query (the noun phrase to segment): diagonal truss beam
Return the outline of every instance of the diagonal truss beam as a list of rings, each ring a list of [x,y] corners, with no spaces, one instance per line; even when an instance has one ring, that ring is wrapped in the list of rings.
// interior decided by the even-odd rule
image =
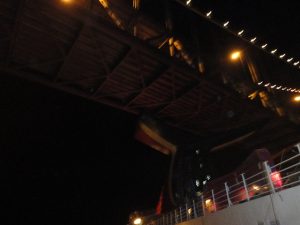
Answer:
[[[98,93],[100,93],[104,87],[106,83],[107,82],[108,82],[110,78],[114,73],[121,65],[123,61],[127,59],[127,57],[128,57],[133,53],[135,49],[128,46],[127,48],[119,57],[114,63],[113,67],[110,69],[108,69],[109,73],[106,76],[105,80],[98,86],[93,94],[93,96],[95,96],[96,97]]]
[[[0,66],[0,73],[14,76],[27,80],[34,82],[59,90],[78,96],[85,97],[83,98],[89,99],[96,102],[105,104],[117,109],[124,110],[121,102],[112,100],[105,99],[99,100],[95,98],[84,92],[78,90],[71,87],[63,86],[45,79],[44,80],[43,75],[41,72],[34,70],[34,69],[29,72],[30,71],[23,71],[17,70],[13,68],[9,68]],[[125,110],[129,113],[137,114],[137,112],[133,110],[129,109]]]
[[[79,31],[76,36],[74,40],[65,57],[64,61],[58,71],[54,79],[54,82],[58,82],[59,79],[63,74],[67,65],[68,64],[73,53],[76,47],[76,45],[85,29],[86,29],[86,25],[84,24],[80,27]]]
[[[131,108],[131,105],[141,96],[148,90],[151,85],[157,81],[161,76],[167,72],[173,70],[171,69],[172,67],[167,66],[157,73],[147,85],[145,85],[144,89],[139,93],[137,95],[133,95],[128,101],[126,105],[125,104],[124,109],[127,108]]]
[[[200,87],[200,84],[198,83],[195,85],[193,84],[189,86],[186,88],[184,88],[186,89],[177,95],[179,96],[177,96],[167,104],[158,110],[156,113],[158,115],[160,114],[173,105],[173,103],[175,103],[183,98],[187,95],[192,92],[196,89]]]
[[[201,104],[199,102],[198,106],[198,110],[196,110],[193,114],[188,117],[187,117],[176,123],[177,126],[181,125],[181,124],[190,120],[199,115],[200,112],[204,112],[208,110],[216,105],[220,104],[218,103],[220,102],[213,102],[207,105],[203,108],[201,108]],[[230,95],[224,97],[223,101],[228,98],[232,96]]]

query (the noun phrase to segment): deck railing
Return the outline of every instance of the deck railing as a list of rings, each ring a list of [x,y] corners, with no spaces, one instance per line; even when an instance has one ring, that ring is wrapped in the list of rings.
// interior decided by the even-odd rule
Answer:
[[[225,181],[222,188],[218,187],[202,194],[200,196],[173,210],[156,217],[150,221],[147,222],[148,225],[171,225],[179,223],[203,216],[209,213],[213,213],[231,206],[245,202],[267,195],[273,194],[300,184],[300,150],[295,155],[274,165],[270,166],[267,161],[263,162],[261,170],[257,173],[252,175],[247,175],[244,173],[240,174],[239,177],[233,185]]]

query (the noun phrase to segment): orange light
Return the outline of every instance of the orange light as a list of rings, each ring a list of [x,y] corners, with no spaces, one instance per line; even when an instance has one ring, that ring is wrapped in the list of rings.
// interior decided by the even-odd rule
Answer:
[[[294,98],[295,103],[296,102],[300,102],[300,95],[296,96]]]
[[[256,185],[254,185],[252,186],[253,190],[258,191],[260,190],[260,187]]]
[[[212,203],[211,199],[207,199],[205,202],[206,207],[209,207]]]
[[[230,56],[231,60],[235,61],[241,57],[241,52],[240,51],[237,51],[233,52]]]
[[[211,199],[206,199],[205,201],[205,205],[206,209],[210,212],[212,212],[216,211],[216,206]]]
[[[138,225],[142,224],[142,219],[141,218],[137,218],[133,221],[134,225]]]

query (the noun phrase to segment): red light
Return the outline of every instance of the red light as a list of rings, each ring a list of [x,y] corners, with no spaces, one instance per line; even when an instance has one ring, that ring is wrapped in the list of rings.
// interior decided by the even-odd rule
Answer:
[[[277,171],[271,173],[271,178],[273,183],[276,188],[278,187],[282,187],[283,184],[281,176],[279,172]]]

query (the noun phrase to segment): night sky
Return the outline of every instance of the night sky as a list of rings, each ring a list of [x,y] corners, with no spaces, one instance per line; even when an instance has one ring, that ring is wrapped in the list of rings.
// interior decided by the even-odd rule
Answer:
[[[0,186],[5,189],[1,193],[0,201],[5,203],[4,218],[9,220],[4,224],[70,224],[74,225],[79,224],[92,225],[96,224],[117,225],[126,225],[129,213],[137,209],[141,210],[155,207],[158,200],[160,191],[167,175],[169,162],[167,157],[137,142],[133,138],[137,117],[106,106],[17,78],[1,75],[0,86],[1,143],[0,148],[1,177]],[[236,25],[244,24],[259,35],[266,38],[296,56],[300,49],[299,34],[299,20],[297,2],[277,1],[235,1],[203,1],[203,8],[208,9],[215,9],[222,17],[228,15]]]
[[[161,154],[135,141],[133,137],[137,118],[117,110],[51,89],[14,78],[1,76],[1,83],[1,171],[1,186],[5,186],[1,196],[7,198],[7,207],[10,224],[104,224],[126,224],[129,213],[137,209],[148,209],[156,204],[167,173],[168,158]]]

